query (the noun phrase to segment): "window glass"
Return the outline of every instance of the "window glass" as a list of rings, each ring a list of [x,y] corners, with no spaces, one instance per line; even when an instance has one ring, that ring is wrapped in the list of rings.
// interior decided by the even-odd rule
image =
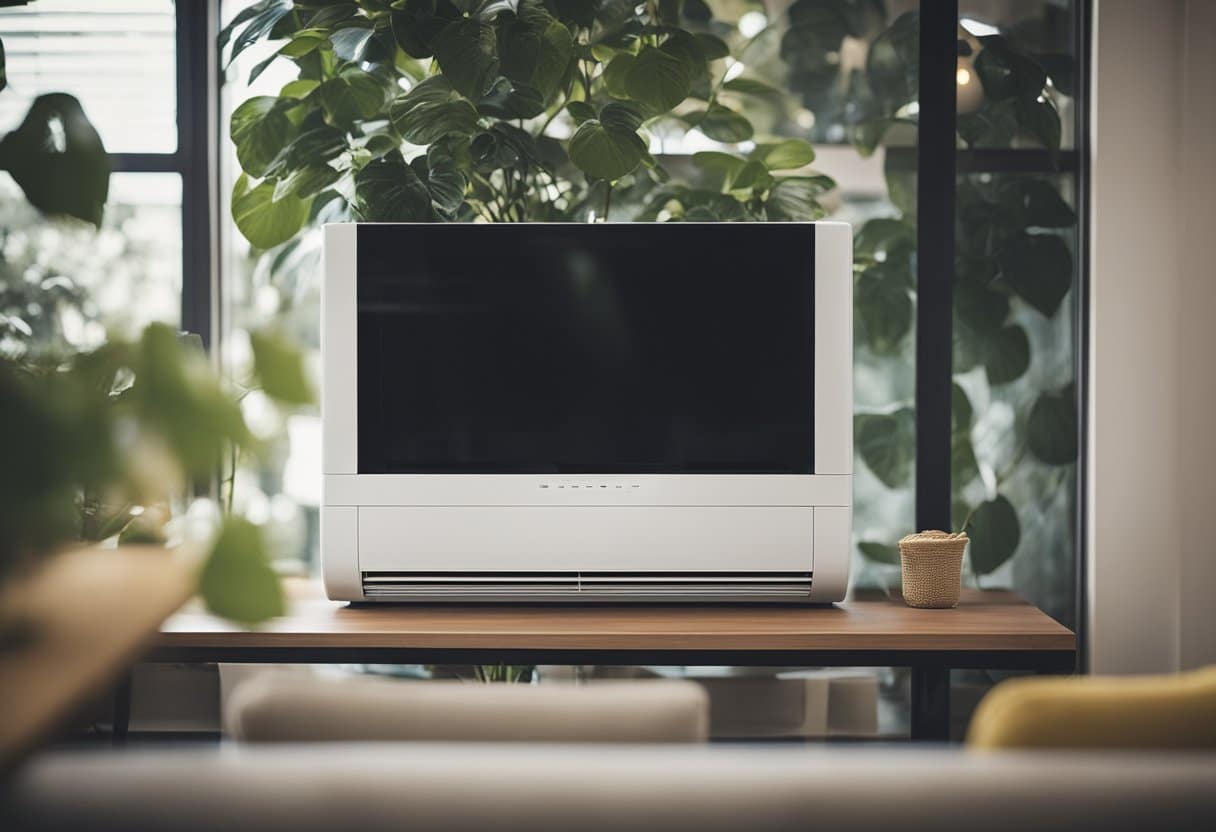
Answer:
[[[0,96],[0,129],[10,130],[21,121],[35,96],[51,92],[65,92],[77,97],[110,153],[173,153],[176,149],[175,12],[172,0],[40,0],[29,5],[0,10],[0,32],[5,48],[8,85]]]
[[[0,176],[0,347],[17,351],[33,344],[85,348],[100,344],[108,331],[131,336],[152,320],[179,325],[181,288],[181,177],[174,173],[116,173],[111,176],[109,196],[101,229],[74,220],[46,219],[30,205],[8,175]]]
[[[1049,146],[1057,135],[1060,148],[1074,148],[1075,103],[1077,72],[1075,49],[1077,17],[1074,1],[1064,0],[966,0],[960,3],[960,40],[967,44],[959,58],[959,134],[965,146],[1039,148]],[[1040,72],[1047,82],[1042,94],[1036,92],[1036,84],[1019,83]]]

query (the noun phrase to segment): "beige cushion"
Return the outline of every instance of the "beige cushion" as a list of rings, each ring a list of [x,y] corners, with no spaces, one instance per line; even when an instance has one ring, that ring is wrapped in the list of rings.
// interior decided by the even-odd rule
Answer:
[[[1216,755],[1090,754],[972,754],[943,750],[780,747],[763,749],[699,745],[446,745],[376,743],[369,745],[258,745],[211,750],[41,755],[12,777],[0,798],[0,830],[228,832],[389,832],[395,830],[570,832],[824,830],[894,832],[923,829],[944,832],[1158,831],[1209,828],[1216,813]]]
[[[708,697],[697,684],[683,681],[601,682],[586,686],[464,683],[441,681],[407,681],[362,677],[335,679],[268,673],[247,680],[233,691],[225,707],[225,724],[230,735],[246,742],[406,740],[410,741],[555,742],[702,742],[708,734]]]

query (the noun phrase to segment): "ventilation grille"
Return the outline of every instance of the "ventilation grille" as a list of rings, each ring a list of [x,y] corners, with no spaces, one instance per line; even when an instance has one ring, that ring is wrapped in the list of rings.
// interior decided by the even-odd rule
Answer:
[[[811,587],[811,572],[683,572],[677,573],[619,572],[392,572],[363,572],[363,589],[366,598],[388,600],[447,599],[485,600],[506,599],[523,599],[711,600],[715,599],[794,600],[807,598]]]

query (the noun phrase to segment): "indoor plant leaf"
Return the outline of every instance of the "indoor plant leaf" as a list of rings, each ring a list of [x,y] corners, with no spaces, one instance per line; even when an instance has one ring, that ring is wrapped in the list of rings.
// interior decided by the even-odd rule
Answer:
[[[280,581],[273,571],[261,529],[243,517],[231,516],[225,520],[202,569],[199,579],[200,593],[208,609],[213,613],[244,624],[256,624],[284,613],[286,608]]]
[[[473,104],[455,90],[450,80],[444,76],[433,76],[421,82],[393,102],[389,111],[393,126],[406,141],[418,145],[428,145],[447,135],[453,134],[467,136],[475,132],[477,125],[477,112]]]
[[[405,163],[399,152],[393,152],[366,165],[355,175],[355,210],[363,221],[396,222],[427,221],[433,219],[431,197],[425,185],[409,165]]]
[[[435,38],[433,44],[436,59],[444,75],[455,89],[469,99],[479,99],[488,89],[499,68],[499,60],[496,53],[496,41],[494,28],[489,24],[474,18],[460,18],[444,26]]]
[[[619,99],[629,99],[629,90],[627,84],[627,80],[632,69],[637,60],[636,56],[628,52],[620,52],[609,61],[603,71],[603,79],[605,87],[610,95]]]
[[[1020,225],[1029,227],[1052,228],[1065,228],[1076,224],[1076,213],[1061,197],[1058,187],[1048,180],[1035,178],[1016,178],[1004,185],[999,192],[1001,202]]]
[[[572,162],[590,178],[614,181],[635,170],[647,154],[647,147],[636,131],[640,123],[640,117],[626,106],[610,103],[601,111],[598,119],[583,121],[570,140],[569,153]]]
[[[100,227],[109,187],[110,162],[100,137],[74,97],[60,92],[37,96],[19,127],[0,139],[0,169],[7,170],[24,192],[28,200],[40,211],[49,215],[69,215]]]
[[[978,575],[991,574],[1014,555],[1020,542],[1020,523],[1015,509],[1008,499],[998,494],[994,499],[982,503],[974,509],[963,531],[968,534],[971,569]]]
[[[1029,340],[1025,330],[1020,325],[1008,325],[985,337],[983,343],[983,362],[989,383],[995,385],[1009,383],[1021,377],[1029,367],[1031,354]]]
[[[858,414],[854,417],[854,428],[857,451],[866,465],[885,486],[894,489],[903,486],[910,477],[915,451],[915,417],[912,409],[904,407],[892,413]]]
[[[356,66],[350,66],[340,72],[337,76],[322,83],[316,93],[330,121],[339,126],[346,127],[360,120],[370,118],[380,113],[384,106],[386,98],[386,89],[375,77]]]
[[[691,88],[692,78],[688,64],[669,52],[659,48],[647,47],[642,50],[631,64],[625,79],[625,87],[630,99],[639,102],[655,113],[667,112],[686,98]]]
[[[800,139],[788,139],[779,142],[758,144],[749,157],[762,163],[770,170],[785,170],[803,167],[811,163],[816,156],[810,143]]]
[[[804,221],[818,219],[827,214],[816,198],[835,186],[834,181],[824,175],[803,177],[786,177],[778,180],[770,190],[764,205],[769,218],[775,220]]]
[[[247,176],[243,173],[234,185],[231,203],[232,216],[236,225],[243,235],[255,248],[268,249],[287,241],[299,231],[308,217],[311,200],[302,199],[293,195],[287,195],[275,200],[275,184],[270,181],[265,181],[251,188]]]
[[[426,185],[434,206],[440,212],[449,215],[454,214],[464,202],[467,180],[456,158],[445,143],[436,143],[429,148],[426,157],[428,172]]]
[[[1078,446],[1077,435],[1077,415],[1075,387],[1070,384],[1058,393],[1048,392],[1042,393],[1031,408],[1027,423],[1027,441],[1029,450],[1040,460],[1051,465],[1065,465],[1074,463],[1077,459]]]
[[[866,269],[857,279],[855,291],[855,314],[859,321],[859,333],[871,349],[880,354],[894,352],[911,330],[913,315],[913,302],[908,289],[902,280],[885,264],[878,264]]]
[[[1045,316],[1053,317],[1071,287],[1073,265],[1072,256],[1064,240],[1053,234],[1021,234],[1001,250],[997,257],[1002,277],[1017,294]]]
[[[288,195],[304,198],[312,197],[337,181],[341,174],[334,168],[325,164],[313,164],[294,170],[287,176],[279,180],[275,184],[272,198],[277,201]]]
[[[257,96],[244,101],[232,114],[230,124],[230,137],[236,147],[237,157],[242,169],[251,176],[260,178],[265,175],[268,167],[285,145],[289,143],[294,128],[280,105],[280,100],[274,96]]]
[[[303,405],[312,403],[315,399],[312,386],[307,377],[301,352],[279,333],[265,330],[256,330],[250,333],[254,374],[264,393],[273,399],[288,405]]]
[[[754,132],[752,125],[745,117],[722,105],[714,103],[708,109],[694,112],[687,116],[688,122],[710,138],[725,143],[736,143],[750,139]]]
[[[391,27],[396,42],[406,54],[416,59],[430,58],[434,53],[434,40],[445,26],[461,17],[460,11],[448,0],[406,0],[401,9],[393,11],[391,15]]]

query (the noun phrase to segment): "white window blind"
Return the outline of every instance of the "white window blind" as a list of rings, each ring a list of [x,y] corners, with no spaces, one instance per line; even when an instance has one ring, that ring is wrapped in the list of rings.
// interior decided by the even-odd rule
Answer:
[[[17,127],[35,97],[48,92],[67,92],[79,99],[110,153],[171,153],[176,150],[175,13],[173,0],[37,0],[26,6],[0,9],[0,32],[6,55],[8,87],[0,92],[0,134]]]

